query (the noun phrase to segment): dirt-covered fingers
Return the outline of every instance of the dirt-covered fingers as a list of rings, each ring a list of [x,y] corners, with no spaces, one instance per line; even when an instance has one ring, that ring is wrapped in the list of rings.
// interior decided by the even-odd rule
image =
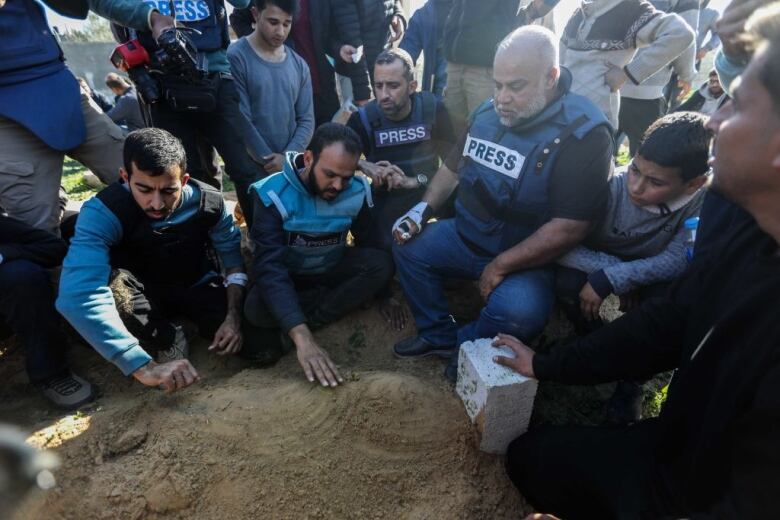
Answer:
[[[168,393],[183,389],[199,380],[197,372],[191,364],[186,360],[179,360],[168,363],[162,366],[171,365],[167,367],[167,373],[163,381],[163,385]]]

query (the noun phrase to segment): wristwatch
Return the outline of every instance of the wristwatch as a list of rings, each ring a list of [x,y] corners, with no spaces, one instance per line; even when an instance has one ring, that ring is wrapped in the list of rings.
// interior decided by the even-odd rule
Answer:
[[[428,177],[424,174],[420,174],[416,175],[416,178],[420,187],[426,187],[428,182]]]

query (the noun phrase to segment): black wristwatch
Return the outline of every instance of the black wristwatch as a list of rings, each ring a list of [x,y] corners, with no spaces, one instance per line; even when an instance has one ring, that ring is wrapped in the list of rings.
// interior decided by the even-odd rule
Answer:
[[[416,178],[420,187],[426,187],[428,182],[428,177],[424,174],[420,174],[416,175]]]

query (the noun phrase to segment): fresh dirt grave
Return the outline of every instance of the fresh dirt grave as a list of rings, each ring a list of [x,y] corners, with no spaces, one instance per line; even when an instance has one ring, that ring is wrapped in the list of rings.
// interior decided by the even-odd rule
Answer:
[[[404,332],[392,331],[373,308],[357,312],[315,335],[340,365],[347,383],[334,390],[307,383],[293,353],[269,369],[253,369],[237,359],[221,359],[206,353],[206,341],[199,340],[193,347],[193,362],[202,376],[202,382],[173,396],[139,386],[82,345],[70,349],[75,369],[100,386],[101,398],[78,414],[55,413],[27,385],[20,350],[3,356],[0,375],[5,380],[0,417],[35,432],[29,442],[53,449],[62,459],[55,490],[33,494],[19,510],[15,518],[233,518],[515,518],[528,508],[505,477],[501,458],[479,453],[462,404],[442,377],[443,363],[435,360],[407,361],[392,357],[392,344],[414,331],[410,324]]]
[[[198,339],[192,349],[192,359],[203,381],[173,396],[139,385],[83,345],[72,345],[73,369],[99,386],[101,394],[97,402],[72,415],[54,411],[27,384],[21,350],[12,343],[0,343],[0,377],[4,381],[0,404],[0,421],[16,423],[32,433],[30,443],[52,449],[62,460],[54,490],[34,493],[23,504],[14,519],[80,519],[200,518],[207,519],[303,518],[492,518],[517,518],[531,510],[506,478],[501,457],[481,453],[464,409],[452,386],[442,378],[443,362],[431,359],[412,361],[394,359],[391,349],[394,342],[415,332],[412,324],[400,333],[391,329],[373,308],[356,312],[315,335],[340,366],[347,383],[334,390],[307,383],[293,353],[269,369],[254,369],[237,359],[221,359],[206,352],[207,341]],[[598,422],[611,386],[577,388],[541,384],[532,422]],[[470,283],[448,289],[448,298],[460,319],[473,318],[480,307],[479,295]],[[569,323],[554,315],[541,340],[570,335]]]

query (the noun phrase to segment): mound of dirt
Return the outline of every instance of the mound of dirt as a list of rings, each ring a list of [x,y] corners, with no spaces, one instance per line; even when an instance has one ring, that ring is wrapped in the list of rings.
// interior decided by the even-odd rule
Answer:
[[[461,402],[441,376],[443,362],[430,360],[412,362],[393,359],[390,346],[413,331],[412,325],[400,333],[390,330],[374,310],[364,310],[316,334],[338,363],[348,382],[340,388],[328,389],[306,382],[294,356],[289,355],[269,370],[248,368],[238,359],[222,360],[208,354],[204,340],[194,345],[193,362],[203,377],[201,383],[171,397],[128,380],[86,348],[74,347],[76,370],[98,384],[103,394],[94,406],[68,417],[49,411],[41,398],[29,392],[19,363],[3,363],[3,373],[13,380],[0,406],[3,415],[37,433],[29,441],[54,450],[62,459],[55,490],[29,497],[15,518],[109,518],[113,519],[166,518],[244,519],[255,518],[516,518],[528,509],[505,476],[501,458],[477,452],[475,439]],[[15,365],[16,373],[7,374],[8,367]]]

